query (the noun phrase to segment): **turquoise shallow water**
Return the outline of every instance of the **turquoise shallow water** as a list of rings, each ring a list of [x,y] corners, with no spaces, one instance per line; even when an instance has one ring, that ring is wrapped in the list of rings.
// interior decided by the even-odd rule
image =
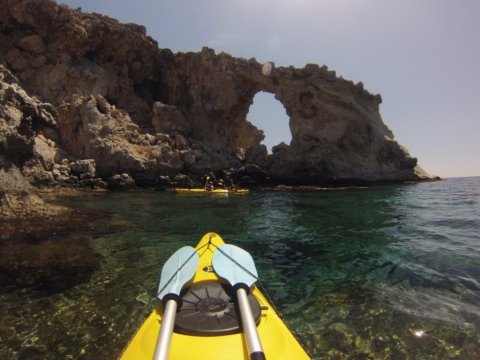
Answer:
[[[39,359],[115,359],[151,308],[162,264],[179,246],[196,244],[205,232],[216,231],[228,242],[241,246],[253,255],[263,284],[287,322],[316,359],[480,359],[480,177],[448,179],[440,182],[317,192],[253,192],[247,195],[180,195],[164,192],[113,193],[69,199],[69,205],[100,212],[96,218],[75,231],[66,230],[41,234],[35,240],[37,255],[56,241],[87,254],[89,266],[76,266],[67,277],[58,279],[54,266],[32,282],[19,284],[11,273],[1,276],[0,302],[0,358]]]

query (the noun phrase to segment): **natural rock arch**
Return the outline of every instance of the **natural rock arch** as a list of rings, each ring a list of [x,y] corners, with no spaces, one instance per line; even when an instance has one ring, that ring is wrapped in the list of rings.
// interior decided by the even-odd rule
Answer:
[[[199,53],[169,53],[170,61],[166,61],[162,70],[165,88],[169,89],[165,101],[184,111],[185,117],[191,125],[185,135],[198,139],[207,146],[207,154],[222,152],[225,162],[218,163],[219,167],[234,166],[246,160],[250,160],[266,169],[276,181],[302,183],[396,180],[411,180],[419,178],[416,168],[417,159],[411,157],[406,150],[393,140],[393,134],[384,124],[379,113],[380,95],[373,95],[364,89],[362,83],[355,84],[340,77],[326,67],[310,64],[301,69],[290,67],[274,67],[269,75],[262,74],[262,65],[254,59],[247,60],[235,58],[227,54],[216,55],[212,49],[205,48]],[[285,108],[290,120],[292,139],[290,146],[282,146],[269,156],[259,156],[249,159],[244,156],[252,150],[257,153],[262,134],[245,119],[254,97],[258,91],[271,92]],[[202,161],[196,165],[202,170]]]
[[[0,8],[0,50],[4,55],[4,63],[24,89],[44,102],[52,103],[58,113],[56,125],[39,126],[38,132],[66,150],[75,159],[94,158],[98,174],[106,178],[118,170],[154,185],[159,175],[202,174],[208,169],[216,170],[253,164],[267,172],[272,181],[296,183],[315,183],[355,181],[416,180],[430,177],[416,167],[417,160],[395,141],[379,115],[380,96],[369,94],[362,85],[345,80],[323,66],[308,64],[303,68],[266,66],[272,71],[262,71],[263,65],[252,59],[237,58],[205,48],[200,52],[178,53],[160,49],[155,41],[146,35],[146,28],[133,24],[122,24],[113,19],[96,14],[85,14],[51,1],[19,0]],[[271,93],[284,107],[289,118],[292,138],[290,146],[280,146],[269,156],[261,145],[262,133],[246,119],[255,94],[261,91]]]

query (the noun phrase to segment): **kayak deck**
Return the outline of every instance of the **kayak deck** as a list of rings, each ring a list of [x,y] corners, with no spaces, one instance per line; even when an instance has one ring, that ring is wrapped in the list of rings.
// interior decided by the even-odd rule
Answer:
[[[186,359],[211,360],[221,359],[242,360],[247,360],[249,357],[243,333],[239,332],[233,334],[202,336],[181,334],[175,330],[172,336],[169,359],[176,360]],[[253,286],[251,293],[260,306],[260,314],[257,329],[267,359],[311,359],[278,315],[275,310],[258,288]],[[159,304],[148,317],[133,338],[121,356],[121,360],[134,359],[152,359],[162,319],[163,305]],[[221,237],[214,233],[207,233],[195,248],[199,256],[199,261],[196,273],[186,287],[196,286],[200,284],[224,283],[213,270],[212,263],[212,256],[217,247],[224,243]]]

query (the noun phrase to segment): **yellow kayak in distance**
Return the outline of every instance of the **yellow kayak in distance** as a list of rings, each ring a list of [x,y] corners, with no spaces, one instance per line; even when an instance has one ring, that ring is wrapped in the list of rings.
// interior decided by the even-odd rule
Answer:
[[[231,298],[235,296],[231,285],[219,277],[213,269],[212,260],[214,252],[225,242],[218,234],[211,232],[204,235],[195,248],[199,258],[195,273],[192,279],[185,284],[180,294],[182,301],[176,313],[174,327],[168,356],[169,360],[249,360],[245,336],[242,330],[240,317],[236,302]],[[248,300],[255,320],[260,341],[267,360],[306,360],[311,358],[277,313],[273,306],[256,285],[252,286]],[[164,306],[161,302],[153,310],[135,334],[121,356],[120,360],[152,360],[162,321]]]
[[[211,193],[216,194],[244,194],[249,193],[249,189],[237,189],[233,190],[225,189],[220,189],[206,190],[203,188],[176,188],[173,190],[177,193],[189,193],[200,194],[202,193],[207,194]]]

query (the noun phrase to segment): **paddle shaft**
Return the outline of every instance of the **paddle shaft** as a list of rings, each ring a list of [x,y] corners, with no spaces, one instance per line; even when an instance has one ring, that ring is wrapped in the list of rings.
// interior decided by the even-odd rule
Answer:
[[[246,341],[247,349],[249,353],[251,360],[265,360],[265,357],[261,343],[258,335],[257,328],[248,299],[247,293],[245,289],[240,287],[236,292],[238,302],[240,310],[241,319]]]
[[[163,314],[161,326],[158,337],[154,353],[153,360],[167,360],[169,352],[171,340],[175,319],[177,308],[177,302],[172,299],[166,302],[165,309]]]

